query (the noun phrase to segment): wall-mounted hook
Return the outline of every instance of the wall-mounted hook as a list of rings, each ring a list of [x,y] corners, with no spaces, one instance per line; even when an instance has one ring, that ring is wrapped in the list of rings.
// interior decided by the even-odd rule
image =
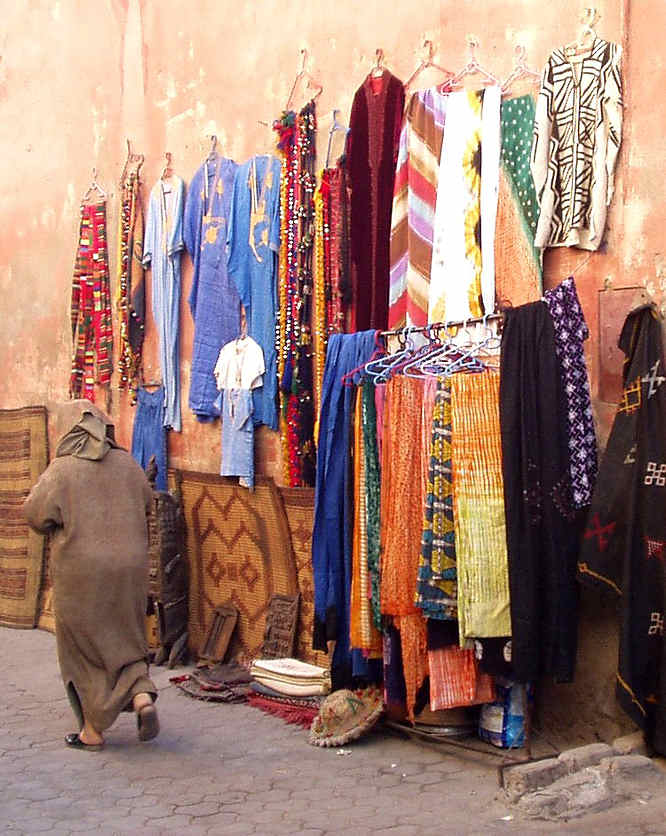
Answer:
[[[434,55],[434,46],[432,40],[428,39],[425,39],[423,45],[424,50],[426,50],[424,63],[431,63]]]

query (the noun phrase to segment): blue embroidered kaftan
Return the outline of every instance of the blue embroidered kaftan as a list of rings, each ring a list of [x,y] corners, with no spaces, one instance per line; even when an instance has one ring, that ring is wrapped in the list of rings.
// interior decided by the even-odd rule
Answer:
[[[179,313],[181,289],[181,253],[184,248],[183,233],[183,214],[185,194],[185,184],[179,177],[174,176],[167,182],[160,179],[153,188],[150,195],[144,239],[143,266],[152,268],[152,309],[159,336],[159,357],[164,390],[164,426],[181,432],[179,344]]]
[[[204,422],[210,421],[220,415],[215,403],[218,394],[213,372],[221,347],[240,334],[240,299],[235,285],[228,275],[226,250],[227,232],[233,185],[237,164],[231,160],[214,155],[195,174],[190,185],[185,207],[184,228],[185,245],[193,260],[194,268],[192,288],[188,299],[195,326],[190,383],[189,404],[198,420]]]
[[[263,386],[253,392],[254,424],[262,423],[276,430],[278,426],[277,397],[277,358],[275,346],[275,330],[278,305],[277,282],[277,268],[280,239],[280,159],[263,154],[248,161],[237,169],[234,186],[228,241],[228,270],[236,285],[247,316],[248,333],[263,349],[266,370]]]

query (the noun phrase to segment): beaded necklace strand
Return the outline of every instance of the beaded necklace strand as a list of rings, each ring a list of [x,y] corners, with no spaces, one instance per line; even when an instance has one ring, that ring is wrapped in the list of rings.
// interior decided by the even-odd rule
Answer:
[[[314,421],[311,318],[313,281],[312,276],[312,255],[314,236],[315,145],[316,119],[314,102],[310,102],[297,115],[293,111],[285,112],[273,125],[279,137],[278,148],[282,155],[281,208],[281,229],[282,239],[279,277],[280,285],[279,356],[281,431],[285,479],[291,487],[313,485],[315,473],[315,453],[313,439]]]

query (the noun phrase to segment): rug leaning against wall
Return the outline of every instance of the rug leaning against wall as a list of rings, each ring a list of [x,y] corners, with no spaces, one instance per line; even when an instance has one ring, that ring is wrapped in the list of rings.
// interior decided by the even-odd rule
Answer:
[[[311,552],[314,517],[314,488],[295,488],[281,487],[279,490],[283,501],[291,535],[291,540],[295,559],[300,599],[299,617],[295,651],[296,658],[323,667],[328,667],[328,655],[312,648],[312,638],[314,618],[314,589]]]
[[[46,407],[32,406],[18,409],[0,410],[0,625],[18,628],[34,628],[37,622],[44,561],[44,537],[30,530],[22,512],[23,500],[46,467],[48,461],[47,418]]]
[[[298,590],[296,570],[289,529],[281,497],[273,480],[257,477],[253,493],[230,480],[215,475],[182,471],[180,487],[185,518],[189,571],[189,645],[194,654],[198,653],[205,639],[216,605],[232,603],[239,611],[237,626],[230,645],[229,658],[247,663],[259,655],[264,635],[265,620],[271,596],[275,594],[294,595]]]

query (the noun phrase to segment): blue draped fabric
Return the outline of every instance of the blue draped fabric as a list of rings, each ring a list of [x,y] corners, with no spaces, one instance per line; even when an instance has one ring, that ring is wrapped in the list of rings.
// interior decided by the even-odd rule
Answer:
[[[315,597],[315,621],[313,647],[326,651],[328,641],[335,640],[336,645],[331,667],[334,684],[340,686],[352,675],[372,678],[368,663],[359,651],[350,649],[350,600],[352,560],[353,498],[353,476],[351,464],[351,431],[355,386],[343,386],[342,376],[370,360],[375,347],[375,330],[350,334],[333,334],[329,339],[325,364],[319,429],[312,556]]]
[[[235,283],[246,312],[248,334],[262,347],[265,366],[263,385],[253,390],[254,423],[266,425],[274,430],[278,430],[277,389],[277,355],[275,347],[275,331],[278,308],[277,271],[280,240],[280,160],[275,157],[263,155],[254,158],[239,167],[236,173],[228,239],[229,250],[228,269]]]
[[[220,415],[215,405],[218,392],[213,372],[221,347],[240,334],[240,299],[236,286],[228,275],[226,247],[228,224],[234,180],[237,164],[231,160],[216,156],[205,162],[195,174],[189,186],[184,215],[184,238],[186,247],[192,258],[194,266],[192,287],[188,301],[194,321],[194,337],[190,376],[189,405],[198,420],[204,422],[211,421]]]

